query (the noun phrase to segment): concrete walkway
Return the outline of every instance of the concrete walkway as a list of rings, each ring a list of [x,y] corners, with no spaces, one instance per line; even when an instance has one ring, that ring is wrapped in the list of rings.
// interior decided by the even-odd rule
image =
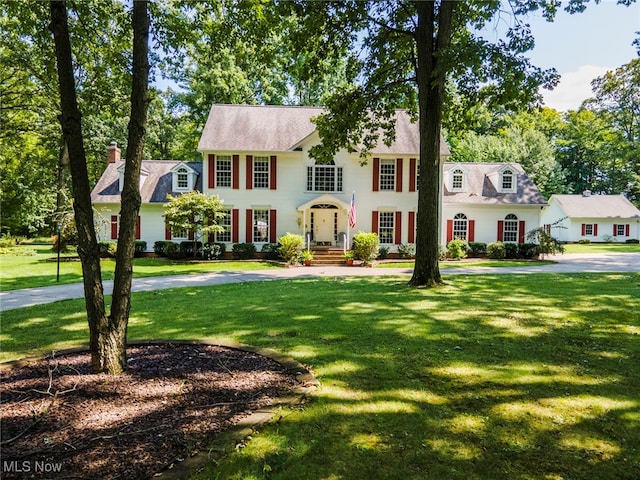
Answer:
[[[230,272],[219,272],[156,277],[137,278],[133,280],[132,290],[136,292],[174,288],[285,279],[325,277],[411,275],[411,268],[363,268],[338,265],[336,266],[318,266],[252,271]],[[444,278],[450,275],[467,274],[555,273],[569,273],[640,272],[640,253],[609,253],[607,254],[567,254],[548,257],[555,264],[526,267],[462,267],[442,268],[441,273]],[[62,285],[0,292],[0,311],[4,311],[36,305],[45,304],[60,300],[79,298],[83,297],[83,284]],[[104,281],[105,295],[110,295],[113,287],[113,281]]]

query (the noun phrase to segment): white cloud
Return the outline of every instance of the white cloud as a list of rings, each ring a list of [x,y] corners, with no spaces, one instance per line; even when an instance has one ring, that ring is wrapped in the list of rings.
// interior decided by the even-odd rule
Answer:
[[[614,70],[614,67],[605,67],[589,65],[582,65],[577,71],[561,74],[561,80],[557,87],[552,91],[546,90],[541,90],[544,100],[545,106],[561,111],[573,110],[577,110],[584,100],[593,96],[590,83],[594,79],[603,75],[608,71]]]

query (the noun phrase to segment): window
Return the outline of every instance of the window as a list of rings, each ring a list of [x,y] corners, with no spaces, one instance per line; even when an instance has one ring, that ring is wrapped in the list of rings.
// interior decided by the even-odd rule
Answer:
[[[182,167],[176,171],[176,184],[177,190],[184,190],[188,189],[188,172],[186,168]]]
[[[593,224],[585,224],[584,235],[589,236],[593,236],[594,233]]]
[[[464,173],[461,169],[457,168],[452,173],[452,191],[462,191],[464,188]]]
[[[380,190],[395,190],[395,176],[396,164],[394,160],[380,160]]]
[[[219,155],[216,159],[216,167],[215,171],[216,175],[216,187],[232,187],[232,161],[231,156],[227,155]]]
[[[253,210],[253,242],[267,242],[269,238],[269,210],[266,209],[262,210]]]
[[[459,213],[454,216],[453,227],[453,238],[458,239],[467,240],[468,224],[468,220],[465,214]]]
[[[269,157],[263,156],[256,156],[253,160],[253,188],[269,188]]]
[[[518,219],[516,215],[512,214],[508,214],[505,218],[504,224],[503,239],[504,242],[518,242]]]
[[[188,237],[188,233],[186,229],[183,229],[173,228],[171,232],[172,238],[173,239],[187,239]]]
[[[617,224],[616,226],[615,224],[614,236],[628,236],[628,226],[625,224]]]
[[[502,192],[515,192],[515,176],[512,170],[507,169],[502,172],[501,177],[501,188]]]
[[[224,210],[225,215],[221,218],[218,219],[218,225],[225,227],[225,231],[216,233],[214,237],[216,242],[224,242],[228,243],[232,242],[231,232],[232,230],[232,217],[230,208]]]
[[[394,226],[395,212],[379,212],[379,221],[378,232],[379,240],[381,244],[394,244]]]
[[[307,167],[307,191],[320,192],[341,192],[343,188],[343,168],[333,165],[315,165]]]

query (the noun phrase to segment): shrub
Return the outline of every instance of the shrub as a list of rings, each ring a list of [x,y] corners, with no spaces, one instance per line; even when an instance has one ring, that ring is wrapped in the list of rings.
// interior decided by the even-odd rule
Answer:
[[[304,238],[302,235],[287,233],[278,239],[279,245],[277,250],[280,256],[286,263],[291,264],[296,263],[298,256],[304,245]]]
[[[104,258],[113,258],[116,256],[117,248],[117,242],[113,241],[103,241],[98,244],[100,256]]]
[[[136,240],[134,246],[134,255],[137,256],[141,256],[146,252],[147,248],[147,243],[146,241]]]
[[[504,242],[505,252],[505,258],[512,259],[516,258],[518,255],[518,244],[509,242],[505,243]]]
[[[468,257],[467,256],[469,249],[469,245],[465,240],[459,239],[454,239],[447,243],[447,250],[451,259],[458,260]]]
[[[405,244],[400,244],[398,247],[398,253],[400,258],[404,258],[411,259],[415,258],[415,244],[413,243],[409,243]]]
[[[532,243],[523,243],[518,245],[518,256],[522,258],[529,259],[533,258],[539,254],[539,245]]]
[[[625,242],[625,243],[630,244],[639,244],[640,242],[640,240],[638,239],[627,239]]]
[[[446,249],[443,245],[439,244],[438,247],[438,260],[440,261],[444,261],[446,258]]]
[[[173,242],[166,242],[165,253],[167,257],[171,259],[175,259],[182,258],[182,256],[179,251],[178,244],[177,244]]]
[[[170,241],[165,240],[163,241],[156,241],[153,248],[156,255],[164,257],[167,256],[167,251],[168,245],[172,244],[175,245],[174,243]]]
[[[183,256],[188,257],[197,258],[202,256],[202,247],[203,245],[201,241],[194,242],[193,240],[188,240],[186,241],[180,242],[179,247],[180,252]],[[193,251],[195,247],[195,252]]]
[[[253,243],[237,243],[232,246],[232,250],[233,258],[239,260],[255,258],[257,250]]]
[[[486,243],[478,242],[470,242],[468,243],[469,249],[469,256],[474,257],[481,257],[485,255],[486,255],[487,246]]]
[[[487,245],[487,256],[492,259],[504,259],[506,255],[505,246],[504,242],[494,242]]]
[[[613,236],[609,235],[603,235],[602,237],[602,241],[605,243],[611,243],[615,240]]]
[[[577,242],[580,244],[590,244],[591,242],[591,240],[589,239],[581,239]]]
[[[378,252],[377,259],[383,260],[387,258],[388,258],[389,252],[389,247],[379,247]]]
[[[280,246],[276,243],[267,243],[263,245],[261,250],[264,259],[276,261],[281,260],[281,256],[279,250]]]
[[[226,251],[226,245],[223,243],[213,242],[209,242],[203,245],[202,252],[204,258],[210,260],[217,260],[223,258]]]
[[[362,261],[364,265],[368,265],[378,256],[379,242],[379,236],[375,233],[358,232],[353,238],[352,250],[353,250],[355,258]]]

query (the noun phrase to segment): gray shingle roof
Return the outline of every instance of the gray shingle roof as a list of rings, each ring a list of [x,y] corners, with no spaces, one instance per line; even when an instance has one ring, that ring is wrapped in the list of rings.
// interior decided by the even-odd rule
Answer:
[[[176,196],[181,193],[172,191],[173,184],[171,170],[178,165],[183,163],[197,172],[195,190],[202,191],[202,162],[186,162],[171,160],[143,160],[142,169],[148,173],[141,187],[141,197],[142,203],[167,203],[167,193]],[[118,169],[124,162],[108,163],[105,171],[92,191],[91,198],[93,203],[120,203],[119,178]]]
[[[509,164],[517,174],[517,193],[499,193],[498,171],[506,165],[505,163],[472,163],[444,162],[444,172],[453,170],[457,167],[462,167],[466,174],[466,189],[462,192],[457,192],[450,191],[448,181],[443,186],[443,202],[448,204],[452,203],[486,205],[504,204],[519,205],[546,205],[547,201],[520,165],[516,163]]]
[[[633,205],[629,200],[622,195],[553,195],[550,200],[554,200],[563,210],[567,216],[575,218],[640,218],[640,210]]]
[[[211,109],[198,146],[198,151],[232,151],[283,152],[291,150],[317,130],[311,118],[321,114],[324,109],[317,107],[247,105],[228,105],[214,104]],[[380,139],[373,153],[382,154],[394,154],[398,153],[419,155],[419,140],[418,123],[412,123],[407,111],[397,110],[396,137],[391,146],[386,146]],[[448,155],[449,151],[444,141],[441,144],[441,155]]]

